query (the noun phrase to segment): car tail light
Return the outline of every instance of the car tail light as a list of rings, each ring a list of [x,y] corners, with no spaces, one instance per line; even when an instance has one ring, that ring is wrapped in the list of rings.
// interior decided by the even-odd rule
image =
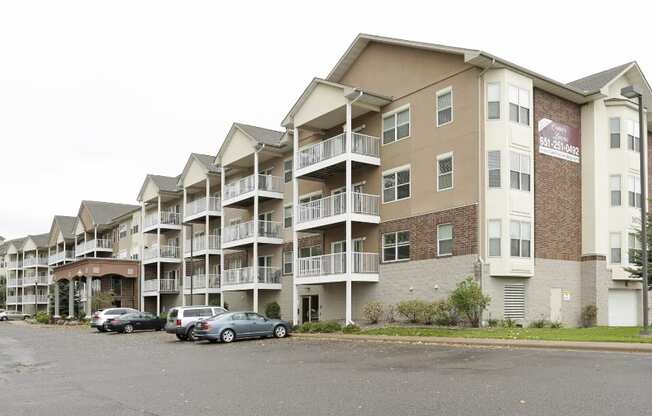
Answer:
[[[206,322],[201,322],[199,326],[200,329],[203,330],[208,330],[209,328],[209,324]]]
[[[176,321],[176,325],[177,327],[181,327],[182,323],[180,319],[177,319]]]
[[[95,314],[93,317],[94,320],[96,320],[100,318],[99,314]]]

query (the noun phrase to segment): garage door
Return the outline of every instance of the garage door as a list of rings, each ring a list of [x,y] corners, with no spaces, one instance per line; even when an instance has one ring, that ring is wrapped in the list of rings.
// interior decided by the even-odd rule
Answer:
[[[640,295],[640,291],[636,290],[619,290],[611,289],[609,291],[608,304],[608,318],[609,326],[639,326],[638,317],[640,309],[639,305]]]

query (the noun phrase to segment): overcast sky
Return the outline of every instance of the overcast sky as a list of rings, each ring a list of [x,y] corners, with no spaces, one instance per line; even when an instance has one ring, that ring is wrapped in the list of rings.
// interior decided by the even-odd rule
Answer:
[[[529,2],[471,1],[443,2],[404,1],[250,2],[208,2],[124,1],[99,2],[87,1],[7,1],[0,4],[0,235],[10,238],[49,231],[53,214],[76,215],[81,199],[134,203],[146,173],[178,175],[190,152],[215,154],[233,120],[279,129],[280,121],[314,75],[324,77],[359,32],[481,49],[561,81],[568,81],[635,59],[644,70],[652,71],[648,24],[627,26],[617,18],[650,17],[650,6],[642,2],[538,2],[528,11]]]

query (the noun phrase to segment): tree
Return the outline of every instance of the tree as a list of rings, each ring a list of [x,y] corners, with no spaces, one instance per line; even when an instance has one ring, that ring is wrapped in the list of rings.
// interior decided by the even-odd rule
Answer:
[[[108,308],[114,305],[115,297],[114,293],[112,292],[105,292],[97,293],[92,299],[92,310],[97,311],[103,309]]]
[[[642,258],[640,249],[635,249],[629,248],[629,261],[631,265],[624,270],[630,273],[632,278],[642,278]],[[646,227],[648,244],[652,239],[652,215],[648,213]],[[652,254],[648,247],[647,253],[648,259],[648,277],[647,281],[649,286],[651,280],[652,272],[651,268],[652,264]],[[639,224],[635,229],[633,233],[639,241],[636,242],[640,242],[642,237],[642,230]]]
[[[4,276],[0,276],[0,306],[6,308],[6,279]]]
[[[466,315],[470,323],[474,327],[479,327],[482,313],[489,304],[491,299],[488,295],[484,295],[480,286],[473,277],[469,277],[458,283],[456,288],[451,294],[449,300],[452,306],[460,313]]]

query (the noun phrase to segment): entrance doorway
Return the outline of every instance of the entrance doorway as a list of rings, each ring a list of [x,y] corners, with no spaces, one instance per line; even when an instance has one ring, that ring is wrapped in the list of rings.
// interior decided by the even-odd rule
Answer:
[[[314,322],[319,321],[319,295],[307,295],[302,297],[302,302],[301,315],[302,323],[309,322]]]

